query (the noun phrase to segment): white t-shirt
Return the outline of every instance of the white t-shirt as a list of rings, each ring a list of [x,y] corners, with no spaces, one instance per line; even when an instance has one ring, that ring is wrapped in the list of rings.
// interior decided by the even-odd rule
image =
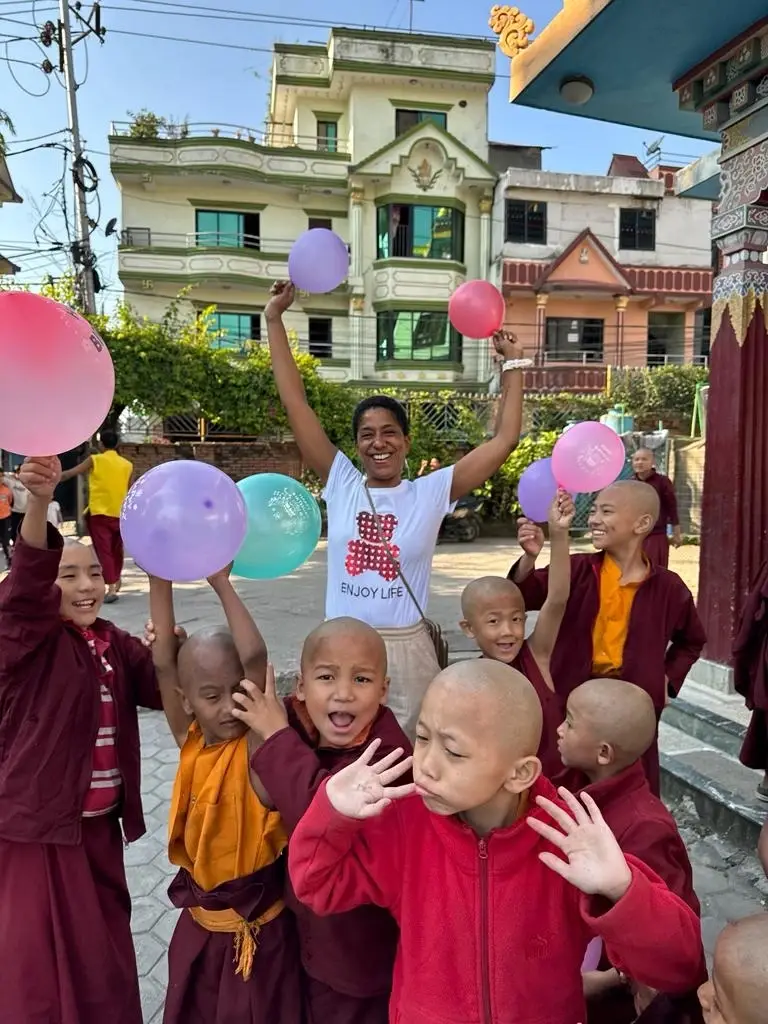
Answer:
[[[52,525],[58,529],[63,525],[63,516],[60,503],[56,501],[50,501],[47,512],[47,521]]]
[[[419,620],[419,613],[380,542],[364,486],[364,476],[341,451],[335,457],[323,495],[328,508],[328,570],[326,600],[326,617],[350,616],[381,628],[394,628],[415,625]],[[401,562],[404,575],[424,611],[427,607],[433,554],[441,522],[454,506],[450,499],[453,471],[452,466],[391,488],[371,488],[374,505],[380,518],[383,535],[393,556]]]
[[[13,493],[13,511],[17,513],[26,513],[29,492],[20,480],[12,474],[8,474],[5,478]]]

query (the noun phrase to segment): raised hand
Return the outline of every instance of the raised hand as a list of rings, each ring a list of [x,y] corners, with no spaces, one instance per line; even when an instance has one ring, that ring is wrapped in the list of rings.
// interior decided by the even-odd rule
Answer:
[[[226,566],[207,577],[207,581],[214,589],[219,582],[228,582],[230,578],[233,565],[233,561]]]
[[[267,664],[265,689],[263,693],[256,684],[249,680],[242,680],[240,686],[241,692],[233,692],[232,699],[238,705],[231,713],[243,722],[264,741],[288,726],[288,719],[282,700],[277,696],[274,668],[271,662]]]
[[[33,497],[48,502],[52,500],[54,491],[60,480],[62,471],[60,462],[57,456],[36,456],[26,458],[20,468],[19,479]]]
[[[143,636],[140,639],[144,646],[151,649],[156,641],[157,635],[153,621],[150,618],[145,624]],[[176,625],[174,629],[174,633],[180,646],[188,639],[188,635],[186,631],[183,627]]]
[[[526,517],[521,517],[517,519],[518,525],[518,541],[524,552],[535,560],[541,552],[544,542],[544,534],[542,528]]]
[[[560,827],[561,831],[533,817],[527,819],[528,825],[560,850],[566,859],[549,852],[539,853],[541,861],[584,893],[603,896],[615,903],[625,894],[631,882],[631,871],[618,843],[593,799],[586,793],[581,793],[581,801],[563,787],[557,791],[571,813],[544,797],[537,797],[536,802]]]
[[[569,531],[575,515],[575,505],[571,496],[568,492],[559,488],[550,508],[548,518],[548,523],[551,530]]]
[[[414,783],[397,786],[389,785],[411,768],[413,757],[409,756],[399,761],[404,752],[402,748],[396,748],[376,763],[370,764],[380,745],[380,740],[375,739],[357,760],[331,777],[328,782],[326,792],[333,807],[341,814],[349,818],[366,819],[380,815],[393,801],[412,794],[415,790]]]
[[[514,333],[502,330],[499,330],[493,337],[493,343],[495,350],[504,360],[509,359],[516,359],[524,357],[524,350],[517,337]]]
[[[268,318],[270,315],[274,317],[281,316],[292,304],[295,298],[295,289],[292,283],[283,281],[277,281],[272,286],[270,290],[271,297],[264,310],[265,317]]]

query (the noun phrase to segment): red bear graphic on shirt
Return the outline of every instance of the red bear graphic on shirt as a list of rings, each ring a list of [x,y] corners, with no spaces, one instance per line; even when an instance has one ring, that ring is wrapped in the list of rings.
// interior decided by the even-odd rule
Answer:
[[[358,576],[367,571],[375,572],[388,582],[394,581],[399,575],[396,563],[399,558],[400,550],[398,546],[390,543],[398,525],[398,518],[392,513],[377,516],[380,527],[380,533],[372,512],[359,512],[356,519],[360,539],[350,540],[347,547],[348,551],[345,561],[345,566],[348,576]]]

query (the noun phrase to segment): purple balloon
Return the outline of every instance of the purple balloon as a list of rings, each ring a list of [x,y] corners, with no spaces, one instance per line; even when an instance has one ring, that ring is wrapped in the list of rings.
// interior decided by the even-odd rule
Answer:
[[[295,242],[289,255],[288,264],[289,277],[297,289],[316,294],[331,292],[342,283],[347,276],[349,267],[349,256],[347,245],[331,230],[324,228],[316,228],[305,231]]]
[[[616,432],[606,425],[592,421],[576,423],[562,434],[555,445],[552,456],[552,468],[557,484],[572,493],[589,493],[599,491],[613,483],[619,477],[625,462],[626,454],[623,442]]]
[[[552,458],[539,459],[527,467],[521,476],[518,486],[518,498],[524,515],[535,522],[539,523],[547,521],[550,507],[557,493],[557,485],[552,470]]]
[[[184,582],[206,578],[232,562],[246,535],[247,514],[243,498],[235,483],[223,472],[208,463],[184,460],[165,463],[154,467],[140,477],[128,492],[121,511],[121,532],[127,551],[144,571],[161,579]]]
[[[581,969],[581,973],[585,973],[597,970],[602,956],[603,946],[601,937],[595,937],[590,942],[587,947]]]

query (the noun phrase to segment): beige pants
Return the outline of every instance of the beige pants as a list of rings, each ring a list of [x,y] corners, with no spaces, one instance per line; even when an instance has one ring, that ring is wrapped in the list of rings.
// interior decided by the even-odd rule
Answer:
[[[389,694],[387,703],[410,740],[414,741],[417,721],[422,700],[427,688],[432,680],[440,671],[432,641],[423,622],[409,627],[377,630],[385,641],[388,660]]]

